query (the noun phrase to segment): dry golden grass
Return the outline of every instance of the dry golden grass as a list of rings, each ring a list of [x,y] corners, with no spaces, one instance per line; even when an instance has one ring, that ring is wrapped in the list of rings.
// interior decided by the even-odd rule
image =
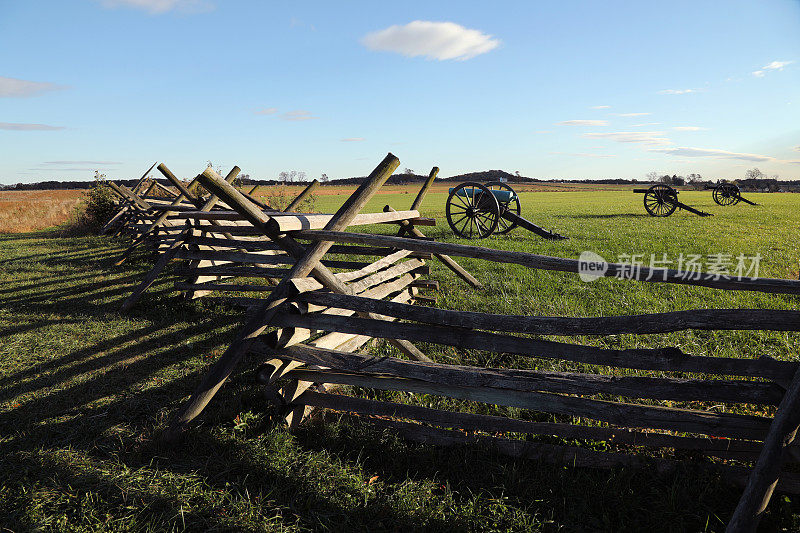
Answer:
[[[62,224],[68,221],[84,193],[84,190],[37,190],[35,191],[0,191],[0,233],[17,233],[33,231]]]

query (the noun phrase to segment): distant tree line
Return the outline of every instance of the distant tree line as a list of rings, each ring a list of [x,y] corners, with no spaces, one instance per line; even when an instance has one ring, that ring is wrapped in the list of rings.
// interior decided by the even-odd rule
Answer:
[[[593,180],[581,179],[544,179],[521,176],[518,171],[513,173],[501,170],[486,170],[437,179],[437,181],[460,183],[466,181],[488,182],[493,181],[504,181],[510,183],[579,183],[625,185],[633,185],[643,183],[662,183],[672,186],[690,186],[700,190],[728,180],[706,180],[700,174],[674,175],[651,172],[646,175],[644,180],[615,178]],[[769,192],[782,191],[791,191],[800,192],[800,180],[780,180],[777,175],[768,177],[758,169],[754,168],[746,171],[744,179],[729,180],[744,190]],[[277,179],[252,179],[249,174],[240,174],[235,183],[240,186],[302,184],[311,181],[305,172],[294,170],[279,172]],[[0,186],[0,190],[84,189],[90,189],[94,182],[90,181],[52,181]],[[418,174],[410,168],[405,168],[402,172],[394,174],[387,180],[388,184],[400,185],[421,182],[427,179],[427,174]],[[322,184],[357,185],[364,181],[366,177],[355,177],[332,180],[324,172],[318,179]],[[115,181],[131,188],[139,181],[135,179]],[[166,186],[171,185],[164,179],[155,180]]]

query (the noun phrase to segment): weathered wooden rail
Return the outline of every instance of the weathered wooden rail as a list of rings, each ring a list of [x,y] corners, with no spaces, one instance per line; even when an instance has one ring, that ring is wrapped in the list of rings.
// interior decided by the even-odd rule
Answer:
[[[800,362],[765,358],[694,356],[676,347],[612,349],[577,343],[568,338],[582,335],[657,334],[685,330],[766,330],[800,332],[800,311],[792,309],[704,309],[633,315],[592,317],[553,317],[487,314],[413,305],[421,288],[436,289],[436,281],[421,279],[428,267],[424,260],[435,256],[473,287],[480,284],[451,258],[465,257],[568,273],[581,271],[577,260],[427,240],[417,227],[432,222],[421,217],[418,208],[436,173],[436,167],[409,210],[360,214],[361,209],[400,163],[390,154],[334,215],[309,215],[265,210],[209,168],[195,179],[219,205],[202,210],[180,186],[172,202],[142,205],[136,192],[119,189],[128,210],[158,220],[164,235],[157,265],[134,294],[157,276],[171,259],[186,261],[187,280],[175,285],[195,296],[211,291],[247,291],[248,319],[235,340],[209,370],[164,436],[174,443],[204,409],[247,353],[264,360],[256,374],[290,426],[298,425],[313,408],[353,414],[382,427],[390,427],[413,440],[443,445],[484,444],[511,455],[582,467],[636,466],[666,471],[677,468],[685,451],[702,460],[695,466],[746,487],[728,531],[753,531],[774,490],[800,494],[800,475],[783,469],[783,463],[800,463],[800,448],[793,442],[800,422]],[[605,275],[629,280],[791,295],[800,295],[800,280],[733,278],[608,263]],[[435,362],[414,344],[418,342],[494,354],[493,360],[510,362],[492,369]],[[357,352],[373,339],[384,339],[399,349],[399,357],[374,357]],[[449,398],[447,405],[464,405],[465,411],[441,409],[419,404],[393,392]],[[347,227],[371,223],[399,224],[398,236],[354,233]],[[609,442],[609,451],[551,443],[554,437],[590,444],[597,441]],[[466,412],[473,403],[489,405],[504,416]],[[381,391],[369,399],[358,397],[352,387]],[[677,458],[652,457],[641,448],[666,455],[674,452]],[[740,414],[742,406],[761,415]],[[542,339],[541,335],[558,336],[559,340]]]

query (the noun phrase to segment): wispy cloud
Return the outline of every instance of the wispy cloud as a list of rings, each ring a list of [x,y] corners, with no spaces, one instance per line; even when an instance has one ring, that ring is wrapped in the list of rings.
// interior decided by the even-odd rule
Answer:
[[[0,97],[31,97],[42,93],[66,88],[66,87],[47,82],[38,82],[0,76]]]
[[[607,139],[623,143],[641,143],[649,145],[661,145],[672,144],[665,136],[664,132],[653,131],[649,132],[633,131],[635,132],[617,132],[599,133],[595,132],[582,134],[583,137],[594,138]]]
[[[68,160],[62,160],[60,161],[48,161],[41,164],[46,165],[95,165],[93,164],[102,165],[118,165],[122,164],[121,162],[111,161],[100,161],[80,160],[76,161]]]
[[[648,149],[652,152],[658,152],[676,156],[693,157],[710,157],[720,159],[733,159],[757,162],[776,161],[773,157],[764,155],[732,152],[724,150],[714,149],[707,149],[687,147],[675,147],[673,148],[658,148]]]
[[[632,127],[643,127],[656,125],[660,125],[663,123],[657,122],[649,122],[647,123],[634,124],[630,126]]]
[[[0,130],[23,131],[48,131],[61,130],[65,129],[64,127],[41,124],[17,123],[10,123],[0,122]]]
[[[784,67],[794,62],[792,61],[773,61],[767,65],[763,66],[762,69],[767,70],[783,70]]]
[[[578,157],[597,158],[609,158],[618,157],[615,155],[606,154],[586,153],[559,152],[549,152],[550,154],[557,155],[565,155]]]
[[[800,152],[800,145],[793,147],[794,152],[795,151],[796,151]]]
[[[360,142],[365,140],[364,138],[360,137],[354,137],[350,138],[344,138],[340,140],[343,142]]]
[[[672,128],[673,130],[680,131],[701,131],[706,130],[709,128],[694,126],[677,126]]]
[[[633,117],[650,115],[653,113],[647,112],[636,112],[634,113],[620,113],[616,114],[617,116],[624,117]]]
[[[493,50],[499,46],[500,41],[478,30],[466,28],[453,22],[434,22],[417,20],[405,25],[395,25],[385,29],[367,34],[361,39],[361,43],[371,50],[395,52],[408,57],[424,56],[429,59],[444,60],[466,60]]]
[[[254,114],[259,115],[271,115],[277,113],[278,109],[274,107],[269,107],[271,108],[265,108],[258,110],[254,111]]]
[[[658,94],[669,95],[678,95],[694,93],[699,91],[695,89],[684,89],[680,90],[676,89],[668,89],[664,90],[658,91]]]
[[[604,109],[608,109],[612,107],[609,105],[598,105],[596,106],[591,106],[590,109],[598,109],[596,110]]]
[[[116,170],[114,169],[94,166],[92,167],[66,167],[62,168],[58,167],[47,167],[33,168],[27,169],[31,171],[35,171],[40,174],[45,172],[58,171],[76,172],[77,171],[89,171],[89,172],[97,170]]]
[[[556,123],[558,125],[584,126],[604,126],[608,125],[608,121],[604,120],[593,120],[580,119],[576,120],[569,120]]]
[[[320,117],[313,116],[311,112],[306,110],[292,110],[284,113],[280,115],[280,118],[287,121],[303,121],[317,119]]]
[[[111,8],[125,7],[144,10],[152,14],[161,14],[173,10],[192,13],[206,12],[214,9],[214,4],[207,0],[99,0],[104,7]]]
[[[315,25],[311,24],[307,24],[301,20],[295,17],[291,17],[290,22],[290,28],[302,28],[306,27],[312,31],[316,31]]]
[[[781,71],[786,66],[794,62],[795,61],[773,61],[768,64],[763,66],[760,70],[753,71],[752,75],[756,77],[764,77],[768,71],[774,70]]]

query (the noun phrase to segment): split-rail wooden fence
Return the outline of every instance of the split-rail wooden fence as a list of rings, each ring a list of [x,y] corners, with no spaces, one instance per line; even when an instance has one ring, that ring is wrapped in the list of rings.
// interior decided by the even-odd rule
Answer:
[[[126,310],[173,258],[187,261],[188,280],[177,285],[195,298],[211,291],[248,290],[258,295],[247,300],[248,320],[226,352],[214,363],[164,437],[171,440],[179,439],[248,352],[263,357],[257,376],[290,425],[297,425],[313,408],[353,413],[414,440],[443,445],[483,443],[508,454],[581,467],[637,466],[669,471],[686,462],[636,453],[641,447],[695,457],[693,465],[745,488],[727,531],[754,531],[775,489],[800,494],[800,450],[793,440],[800,424],[800,362],[762,358],[694,356],[672,346],[650,349],[607,349],[564,341],[543,340],[540,336],[652,334],[686,330],[753,330],[800,331],[800,312],[793,310],[741,309],[702,309],[651,314],[583,318],[500,315],[417,306],[418,288],[435,288],[435,282],[418,279],[426,270],[425,258],[437,257],[475,288],[481,284],[451,258],[462,257],[577,274],[578,260],[427,240],[417,226],[434,223],[420,216],[418,208],[438,169],[434,170],[409,211],[359,212],[400,163],[391,153],[334,215],[316,215],[274,211],[231,185],[236,169],[224,178],[209,168],[192,182],[211,194],[204,202],[160,164],[159,169],[177,188],[172,201],[149,199],[149,189],[130,190],[114,186],[125,203],[112,227],[129,234],[136,244],[152,238],[161,253],[155,267],[125,303]],[[548,421],[451,411],[353,396],[342,386],[440,396],[552,415]],[[762,278],[731,279],[723,276],[689,276],[677,270],[639,268],[631,282],[677,283],[726,290],[800,295],[800,281]],[[576,372],[508,368],[486,368],[436,363],[414,345],[419,342],[544,361],[578,363]],[[407,358],[370,356],[358,351],[376,337],[392,343]],[[607,452],[522,438],[526,436],[608,442],[614,449]],[[348,231],[352,225],[390,223],[401,226],[397,236]],[[604,276],[630,274],[630,265],[609,264]],[[732,412],[744,404],[774,415],[748,415]],[[267,283],[241,285],[241,276],[267,279]]]

